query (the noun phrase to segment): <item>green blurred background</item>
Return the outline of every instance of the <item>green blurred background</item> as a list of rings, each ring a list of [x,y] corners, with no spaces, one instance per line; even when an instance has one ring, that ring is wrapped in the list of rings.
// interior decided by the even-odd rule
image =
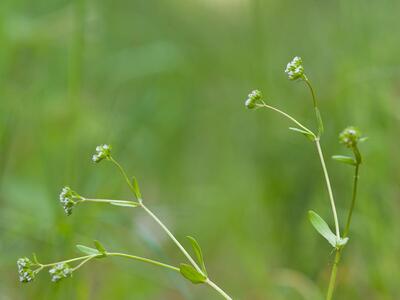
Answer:
[[[342,225],[350,200],[352,168],[331,161],[328,156],[348,153],[337,141],[337,135],[346,125],[357,125],[370,139],[361,146],[365,163],[361,169],[360,189],[350,240],[340,267],[336,299],[400,299],[400,209],[399,196],[400,158],[398,154],[400,110],[400,41],[398,27],[400,4],[398,0],[285,1],[217,0],[177,1],[1,0],[0,10],[0,299],[221,299],[209,287],[191,285],[176,274],[137,262],[114,258],[92,262],[67,280],[54,285],[44,271],[33,284],[22,285],[18,282],[15,262],[18,257],[36,253],[43,263],[78,256],[75,244],[89,244],[97,238],[109,249],[145,256],[177,265],[185,259],[154,223],[141,211],[98,205],[83,205],[67,218],[57,200],[61,187],[68,184],[84,196],[130,198],[130,193],[115,168],[109,163],[93,164],[90,157],[99,143],[112,143],[114,157],[139,179],[146,202],[183,242],[185,235],[194,235],[202,246],[209,272],[214,280],[238,299],[317,299],[325,292],[333,257],[328,243],[316,233],[307,220],[307,211],[313,208],[333,224],[321,169],[314,146],[301,136],[287,130],[290,123],[271,111],[246,111],[243,102],[253,88],[261,89],[269,102],[291,113],[310,126],[314,125],[310,95],[303,83],[288,81],[283,71],[288,61],[295,55],[302,56],[307,73],[317,92],[326,129],[322,142],[331,175]]]

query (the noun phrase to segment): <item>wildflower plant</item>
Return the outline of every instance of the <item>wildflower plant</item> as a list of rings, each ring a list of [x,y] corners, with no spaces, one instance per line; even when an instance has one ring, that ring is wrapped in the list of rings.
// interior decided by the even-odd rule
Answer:
[[[324,219],[311,209],[308,213],[308,217],[315,230],[324,237],[333,248],[335,255],[326,296],[326,300],[332,300],[338,267],[344,246],[349,242],[349,233],[352,216],[356,201],[359,173],[359,168],[362,162],[361,154],[357,145],[366,139],[357,128],[352,126],[344,129],[339,136],[339,142],[344,145],[352,151],[353,156],[343,155],[335,155],[331,157],[338,162],[350,165],[354,168],[355,173],[354,178],[352,196],[344,230],[341,234],[337,211],[333,192],[320,141],[324,128],[315,93],[310,81],[306,75],[302,59],[296,55],[287,65],[285,72],[290,80],[304,82],[310,91],[317,125],[317,130],[314,132],[287,113],[273,106],[266,103],[261,96],[254,98],[254,91],[249,95],[245,102],[245,106],[250,109],[266,108],[274,111],[284,116],[296,125],[296,127],[289,127],[289,129],[305,136],[315,145],[324,175],[325,181],[334,222],[334,232],[324,220]],[[256,95],[261,95],[261,92],[257,91]]]
[[[119,257],[139,261],[176,272],[194,284],[207,284],[219,294],[226,299],[232,299],[226,292],[210,279],[206,269],[201,248],[197,241],[191,236],[187,237],[188,241],[192,247],[197,260],[195,260],[161,220],[145,205],[136,177],[129,178],[122,166],[111,156],[111,145],[104,144],[96,147],[96,152],[92,157],[92,162],[99,163],[104,160],[113,163],[117,168],[126,182],[133,195],[135,200],[126,200],[104,199],[85,197],[79,194],[67,186],[62,189],[59,196],[60,203],[67,217],[71,215],[76,206],[86,203],[94,203],[106,204],[128,208],[142,208],[161,228],[168,236],[188,260],[188,263],[181,263],[177,266],[172,265],[140,256],[117,252],[108,251],[99,241],[94,240],[94,247],[90,247],[82,245],[76,245],[77,249],[85,255],[47,264],[40,263],[34,253],[32,260],[26,257],[17,259],[17,267],[20,281],[24,283],[33,281],[38,273],[47,268],[52,282],[58,282],[64,279],[72,276],[74,272],[90,261],[110,257]]]

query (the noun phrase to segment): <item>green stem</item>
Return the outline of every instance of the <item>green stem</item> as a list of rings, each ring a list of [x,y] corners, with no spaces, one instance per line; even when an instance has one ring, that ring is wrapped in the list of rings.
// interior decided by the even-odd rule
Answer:
[[[320,137],[322,134],[324,130],[323,122],[321,116],[320,112],[318,108],[316,95],[312,86],[309,80],[305,74],[303,76],[303,80],[306,84],[308,87],[310,91],[312,96],[313,104],[314,109],[317,123],[318,127],[318,136]]]
[[[320,138],[316,138],[315,141],[318,153],[320,158],[321,164],[325,178],[326,184],[327,187],[330,200],[332,211],[334,218],[336,232],[336,236],[338,240],[340,239],[340,235],[339,224],[336,209],[334,198],[332,190],[328,172],[326,166],[324,158],[320,144],[319,139]]]
[[[357,195],[357,191],[359,174],[359,164],[356,164],[355,169],[354,179],[353,183],[352,200],[345,228],[343,235],[343,237],[347,237],[347,236],[349,232],[353,212],[355,205]]]
[[[207,277],[191,256],[170,231],[156,215],[148,208],[144,205],[143,200],[139,198],[139,204],[160,226],[167,234],[170,238],[177,246],[180,250],[190,262],[197,271],[204,276]],[[125,171],[121,165],[111,157],[109,159],[116,165],[125,179],[129,187],[136,197],[136,192]],[[206,283],[209,285],[226,299],[231,300],[233,299],[228,295],[219,287],[213,282],[207,278]]]
[[[314,109],[315,108],[317,107],[317,101],[315,93],[313,88],[309,80],[305,74],[304,76],[304,81],[310,90],[310,91],[312,95]]]
[[[332,267],[331,275],[330,278],[329,285],[327,293],[326,300],[330,300],[332,299],[335,285],[337,272],[339,263],[341,258],[341,253],[342,249],[337,249],[336,251],[334,263]]]
[[[180,272],[180,269],[174,266],[163,263],[153,260],[137,256],[133,255],[126,254],[122,253],[106,252],[106,256],[113,256],[122,257],[126,258],[140,261],[158,266],[163,267],[168,269],[173,270],[177,272]]]
[[[355,167],[355,172],[353,184],[352,199],[348,215],[346,224],[345,229],[343,233],[343,237],[347,237],[349,232],[352,216],[355,205],[357,194],[358,183],[359,173],[359,168],[361,160],[361,155],[359,155],[359,159],[357,159],[357,163]],[[343,248],[341,248],[336,250],[336,253],[334,262],[331,273],[329,285],[326,300],[331,300],[333,296],[334,289],[336,280],[336,276],[339,262],[340,262]]]
[[[316,137],[314,133],[309,129],[303,125],[298,121],[294,118],[288,114],[272,106],[268,105],[264,103],[260,104],[257,104],[258,107],[263,107],[268,108],[274,111],[279,113],[292,121],[297,125],[307,132],[311,134],[314,138],[315,139]]]
[[[133,193],[135,196],[136,194],[136,192],[130,180],[122,166],[115,160],[111,157],[108,159],[115,164],[119,170],[126,181],[130,189]]]
[[[105,203],[111,203],[115,202],[123,204],[130,204],[139,205],[139,203],[134,201],[123,200],[105,199],[98,199],[82,198],[82,199],[78,201],[78,203],[87,202]]]

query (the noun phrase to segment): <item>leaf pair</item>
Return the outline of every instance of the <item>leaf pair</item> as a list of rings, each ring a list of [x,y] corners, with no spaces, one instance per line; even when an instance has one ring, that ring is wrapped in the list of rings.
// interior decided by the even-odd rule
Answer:
[[[202,274],[196,270],[193,266],[187,264],[181,263],[180,266],[180,272],[184,277],[190,281],[195,284],[204,283],[207,279],[207,273],[202,253],[202,251],[198,243],[193,237],[189,236],[187,236],[191,244],[197,259],[200,265],[201,271],[202,269],[203,274]]]
[[[108,254],[107,253],[104,247],[99,241],[95,240],[94,241],[95,248],[88,247],[83,245],[76,245],[77,249],[83,253],[89,255],[102,255],[98,257],[104,257]]]
[[[313,211],[310,210],[308,213],[308,217],[311,223],[318,233],[322,235],[334,248],[338,249],[343,246],[347,243],[349,239],[348,237],[342,238],[337,238],[337,237],[331,230],[328,225],[318,214]]]

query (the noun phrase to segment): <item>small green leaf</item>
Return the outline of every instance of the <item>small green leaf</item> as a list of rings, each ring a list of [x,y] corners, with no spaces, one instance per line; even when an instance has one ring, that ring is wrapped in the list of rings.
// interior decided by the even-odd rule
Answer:
[[[126,202],[115,200],[113,201],[111,201],[110,204],[112,205],[126,207],[133,207],[133,208],[138,206],[139,204],[135,202]]]
[[[318,107],[315,107],[315,111],[318,124],[318,132],[319,134],[317,135],[321,136],[323,134],[324,130],[324,128],[322,118],[319,110]]]
[[[135,176],[133,176],[132,179],[132,183],[136,198],[138,199],[142,199],[142,197],[138,183],[138,182]]]
[[[358,142],[364,142],[370,138],[368,137],[363,137],[359,138]]]
[[[304,130],[294,127],[289,127],[289,129],[295,132],[301,133],[302,134],[308,138],[312,141],[314,141],[314,139],[315,139],[313,134]]]
[[[206,281],[207,277],[206,277],[200,273],[192,266],[187,264],[181,263],[180,266],[180,272],[182,275],[184,277],[193,283],[196,284],[204,283]]]
[[[81,245],[76,245],[77,249],[83,253],[89,255],[97,255],[102,254],[97,250],[96,249]]]
[[[351,165],[356,166],[357,164],[356,160],[353,157],[341,155],[333,155],[332,158],[333,159],[342,163],[348,164]]]
[[[106,253],[106,251],[104,247],[99,241],[95,240],[94,239],[94,244],[96,249],[102,254],[105,255]]]
[[[317,231],[319,233],[334,247],[338,246],[337,245],[337,240],[335,235],[330,229],[326,222],[316,213],[315,212],[310,210],[308,213],[308,216],[310,221],[313,226]]]
[[[191,236],[187,236],[187,237],[191,243],[191,244],[196,255],[197,259],[200,264],[201,268],[205,275],[207,275],[207,273],[203,257],[201,248],[197,241],[192,237]]]

